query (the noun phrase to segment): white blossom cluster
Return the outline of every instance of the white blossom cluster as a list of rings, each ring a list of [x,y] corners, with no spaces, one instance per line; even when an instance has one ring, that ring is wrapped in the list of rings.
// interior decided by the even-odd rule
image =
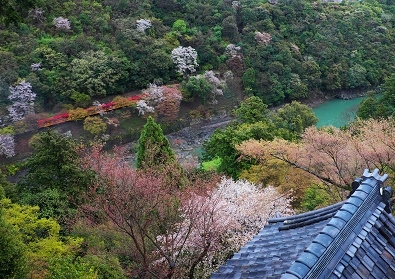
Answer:
[[[236,220],[238,225],[229,229],[229,241],[238,249],[246,244],[266,223],[269,218],[273,217],[277,213],[284,215],[289,215],[294,213],[291,206],[292,199],[286,195],[280,195],[275,188],[271,187],[264,188],[244,180],[235,181],[224,177],[219,185],[217,190],[213,193],[214,198],[216,196],[224,201],[226,205],[220,214]]]
[[[211,98],[210,103],[215,104],[219,103],[218,102],[216,99],[216,96],[219,95],[223,95],[223,89],[225,86],[224,82],[223,82],[217,77],[216,76],[214,72],[210,70],[211,71],[206,71],[203,75],[206,80],[213,86],[213,90]]]
[[[227,45],[225,49],[225,53],[227,56],[234,57],[239,55],[241,51],[241,47],[239,46],[233,45],[235,44],[231,44]]]
[[[154,106],[165,100],[164,91],[162,86],[159,86],[155,83],[150,83],[147,89],[143,90],[143,92],[145,95],[144,99],[148,101],[151,106]]]
[[[42,66],[41,62],[37,62],[39,63],[32,63],[30,67],[31,67],[31,71],[33,71],[33,72],[42,70],[41,66],[42,68]]]
[[[29,17],[30,17],[34,20],[38,22],[42,22],[44,19],[44,10],[41,8],[35,8],[37,9],[33,9],[29,10],[29,14],[28,12]]]
[[[139,100],[138,102],[137,100],[136,106],[139,112],[139,115],[144,115],[146,113],[153,113],[154,111],[154,107],[148,105],[147,101],[145,100]]]
[[[68,30],[72,29],[70,24],[69,19],[61,17],[56,17],[55,19],[54,17],[53,23],[57,29]]]
[[[9,158],[15,156],[15,145],[14,136],[10,134],[0,134],[0,156],[3,155]]]
[[[148,29],[152,26],[152,25],[151,21],[147,19],[138,19],[140,20],[136,20],[136,27],[137,31],[141,32],[142,33],[146,32],[144,31]]]
[[[267,45],[271,42],[272,38],[272,36],[268,33],[262,32],[264,33],[259,32],[255,32],[255,39],[258,43],[263,45]]]
[[[232,8],[235,9],[239,8],[240,6],[240,1],[232,1]]]
[[[193,195],[189,201],[182,206],[183,218],[183,223],[176,225],[178,227],[176,235],[163,235],[158,237],[157,240],[163,242],[164,248],[171,248],[166,246],[170,238],[172,244],[183,245],[183,249],[178,249],[179,252],[187,251],[192,254],[195,251],[201,251],[208,242],[210,243],[205,262],[210,266],[211,259],[217,254],[224,250],[231,251],[237,251],[249,241],[266,223],[268,219],[274,216],[278,213],[283,216],[294,214],[290,204],[292,200],[288,195],[280,195],[275,188],[271,187],[263,188],[244,180],[240,180],[236,181],[223,177],[217,188],[213,191],[204,196]],[[172,245],[171,249],[176,248]]]
[[[30,83],[23,80],[15,86],[10,86],[9,89],[11,94],[7,98],[12,101],[12,105],[8,106],[7,107],[11,121],[14,122],[18,121],[24,118],[26,115],[34,113],[34,102],[36,94],[32,92],[32,87]]]
[[[186,47],[180,46],[174,49],[173,49],[171,54],[171,58],[174,64],[176,64],[178,74],[179,73],[185,75],[189,72],[190,73],[192,73],[196,71],[196,67],[199,66],[197,62],[197,53],[195,49],[190,46]]]
[[[95,109],[99,114],[99,115],[103,117],[105,113],[105,112],[102,107],[102,105],[99,101],[95,100],[92,105],[96,108]]]
[[[233,80],[234,76],[232,71],[229,70],[227,71],[223,74],[225,81],[228,81]]]

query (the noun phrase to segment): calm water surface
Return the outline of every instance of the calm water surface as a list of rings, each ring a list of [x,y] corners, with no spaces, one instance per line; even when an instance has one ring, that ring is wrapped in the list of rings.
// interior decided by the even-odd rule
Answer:
[[[339,127],[343,126],[347,124],[356,117],[356,111],[358,106],[364,97],[360,97],[350,100],[334,99],[326,102],[320,105],[313,109],[314,112],[319,120],[316,127],[326,126],[333,125],[331,126]]]

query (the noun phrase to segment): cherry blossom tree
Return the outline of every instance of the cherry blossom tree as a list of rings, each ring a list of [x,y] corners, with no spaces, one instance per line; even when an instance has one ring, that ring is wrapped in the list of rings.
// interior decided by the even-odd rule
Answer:
[[[139,115],[144,115],[146,113],[153,113],[155,110],[155,108],[151,106],[149,106],[146,100],[140,100],[136,102],[136,107],[139,113]]]
[[[394,120],[372,120],[354,122],[347,130],[342,130],[332,127],[320,129],[313,127],[307,128],[303,134],[300,142],[290,142],[285,140],[265,141],[246,141],[236,148],[245,156],[258,161],[264,161],[271,157],[278,159],[306,172],[314,176],[324,183],[335,186],[338,190],[336,193],[340,199],[344,198],[350,188],[351,182],[362,173],[365,168],[372,169],[377,168],[382,171],[391,172],[395,172],[395,129]]]
[[[190,272],[190,268],[184,266],[180,268],[181,262],[186,261],[191,262],[202,259],[214,241],[210,238],[218,238],[213,230],[213,218],[208,217],[215,206],[207,207],[198,206],[196,201],[200,195],[211,183],[201,183],[201,188],[194,186],[181,188],[175,183],[176,179],[169,180],[167,175],[175,170],[172,166],[162,169],[152,169],[136,170],[125,161],[118,149],[111,156],[100,152],[99,148],[94,148],[85,159],[86,167],[97,173],[97,180],[90,186],[89,199],[93,202],[83,208],[85,212],[91,221],[95,220],[95,216],[104,214],[107,220],[116,226],[118,230],[128,238],[131,246],[130,253],[142,268],[135,274],[140,278],[151,278],[152,276],[160,278],[180,278],[177,274],[182,270]],[[205,244],[201,247],[197,246],[193,255],[198,257],[185,260],[189,253],[185,253],[189,243],[194,243],[188,240],[193,235],[206,239],[199,242]],[[200,229],[201,234],[195,231],[199,222],[204,222]]]
[[[263,33],[257,31],[256,33],[255,31],[255,39],[258,43],[266,46],[271,42],[272,38],[272,36],[268,33],[263,32]]]
[[[53,19],[53,23],[56,28],[60,30],[70,30],[71,28],[70,24],[69,19],[61,17],[57,17]]]
[[[10,86],[9,89],[11,94],[7,98],[12,101],[11,105],[7,107],[11,121],[14,122],[18,121],[24,118],[26,115],[34,113],[34,102],[36,95],[32,90],[32,85],[24,80],[20,82],[15,86]]]
[[[165,99],[164,92],[164,87],[160,86],[155,83],[150,83],[147,89],[143,90],[144,98],[151,106],[155,106],[161,102]]]
[[[188,74],[193,73],[196,71],[196,67],[198,67],[197,58],[198,55],[195,49],[190,46],[186,47],[180,46],[174,49],[173,49],[171,54],[171,58],[173,62],[176,66],[177,68],[177,72],[183,75],[185,78]]]
[[[278,212],[285,215],[292,213],[290,206],[290,199],[288,195],[279,195],[274,188],[263,188],[244,181],[235,181],[225,178],[217,185],[217,179],[206,180],[200,177],[193,177],[185,187],[180,187],[172,180],[167,179],[169,173],[174,171],[171,165],[162,169],[134,169],[127,163],[119,150],[115,150],[111,156],[101,152],[96,146],[85,159],[86,168],[92,170],[97,174],[97,178],[88,191],[91,203],[81,208],[90,222],[110,222],[129,240],[131,256],[136,260],[141,268],[134,274],[140,278],[196,278],[195,275],[210,274],[214,268],[224,260],[229,253],[237,250],[264,226],[267,219]]]
[[[152,25],[151,21],[147,19],[138,19],[140,20],[136,20],[136,27],[137,31],[141,32],[142,33],[146,32],[144,31],[148,29],[152,26]]]
[[[11,134],[0,134],[0,156],[4,155],[4,156],[8,157],[12,157],[15,156],[15,145],[14,136]]]

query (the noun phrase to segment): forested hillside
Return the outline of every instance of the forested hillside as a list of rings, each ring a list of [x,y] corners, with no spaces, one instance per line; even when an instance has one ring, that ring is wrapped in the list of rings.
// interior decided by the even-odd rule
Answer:
[[[274,1],[254,0],[238,1],[216,0],[189,1],[183,0],[100,1],[77,0],[73,1],[45,0],[37,1],[19,23],[0,26],[0,74],[1,88],[0,103],[5,115],[7,106],[8,87],[15,84],[21,78],[32,84],[32,90],[37,94],[35,110],[52,109],[55,105],[66,104],[81,106],[90,104],[99,96],[116,94],[143,88],[154,82],[167,84],[181,81],[188,82],[188,76],[199,74],[212,70],[220,77],[230,70],[235,78],[241,78],[245,94],[260,96],[267,105],[277,105],[286,101],[307,98],[316,91],[331,92],[335,90],[361,88],[378,85],[393,71],[394,59],[393,51],[394,9],[391,1],[366,1],[347,3],[325,3],[309,1]],[[177,72],[179,64],[173,63],[171,54],[178,46],[191,47],[197,52],[197,71]]]

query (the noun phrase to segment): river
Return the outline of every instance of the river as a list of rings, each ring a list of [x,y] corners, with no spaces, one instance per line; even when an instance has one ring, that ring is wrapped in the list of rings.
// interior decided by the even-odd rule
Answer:
[[[348,100],[340,99],[333,99],[326,102],[312,109],[319,120],[316,126],[318,127],[331,125],[338,128],[347,124],[354,119],[355,119],[358,106],[364,97],[360,97]]]

